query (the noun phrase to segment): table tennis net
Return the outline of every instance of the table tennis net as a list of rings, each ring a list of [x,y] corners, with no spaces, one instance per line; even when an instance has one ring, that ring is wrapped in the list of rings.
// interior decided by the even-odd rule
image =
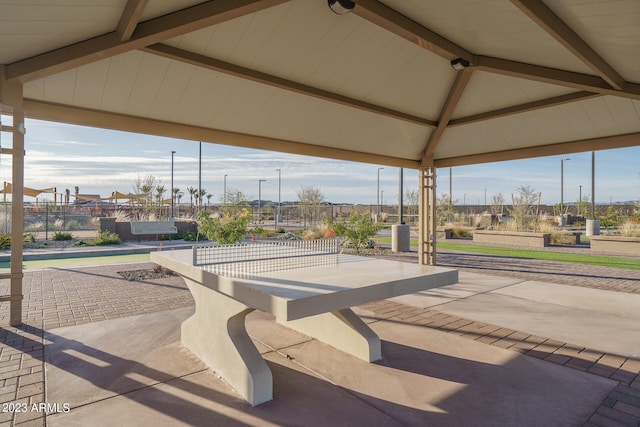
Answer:
[[[337,264],[340,250],[340,239],[315,239],[313,240],[264,242],[223,245],[197,245],[193,247],[193,265],[220,275],[239,276],[253,275],[267,272],[303,268],[315,268],[330,267]]]

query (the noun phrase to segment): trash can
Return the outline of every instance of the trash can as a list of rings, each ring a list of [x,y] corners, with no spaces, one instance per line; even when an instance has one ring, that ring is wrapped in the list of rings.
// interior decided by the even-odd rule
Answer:
[[[597,220],[588,219],[587,221],[586,219],[586,228],[585,233],[587,237],[590,236],[596,236],[600,234],[600,222],[601,221]]]
[[[396,224],[392,226],[392,252],[410,252],[410,225],[404,224]]]

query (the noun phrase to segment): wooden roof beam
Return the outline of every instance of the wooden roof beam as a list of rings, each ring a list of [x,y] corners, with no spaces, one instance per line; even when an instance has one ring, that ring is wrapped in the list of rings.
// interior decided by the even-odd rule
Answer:
[[[589,139],[577,140],[539,146],[521,148],[488,153],[438,159],[433,162],[436,168],[468,165],[533,158],[546,156],[567,154],[592,151],[632,147],[638,146],[640,139],[640,132],[625,134],[608,136]]]
[[[508,107],[451,120],[450,119],[448,127],[454,127],[507,116],[565,104],[595,98],[603,95],[595,93],[582,91],[577,92],[522,104]]]
[[[387,30],[413,43],[438,55],[448,60],[460,58],[464,59],[472,65],[476,64],[476,56],[467,50],[423,26],[385,5],[375,0],[353,0],[356,5],[353,10],[354,14]]]
[[[446,129],[453,114],[461,98],[474,70],[473,68],[466,68],[458,73],[445,103],[441,111],[437,127],[430,136],[422,155],[421,162],[421,166],[426,166],[432,163],[433,153],[440,141],[443,134]]]
[[[247,68],[163,44],[156,44],[141,49],[142,51],[185,63],[260,83],[270,86],[313,97],[349,107],[432,128],[436,126],[435,122],[423,118],[348,97],[332,92],[327,91]]]
[[[23,83],[44,77],[137,49],[175,37],[278,5],[291,0],[212,0],[153,19],[138,24],[130,39],[122,41],[116,31],[109,33],[7,65],[7,78],[14,82]]]
[[[477,69],[484,71],[546,83],[567,87],[583,91],[598,93],[602,95],[609,95],[622,97],[631,99],[640,100],[640,84],[626,82],[621,90],[614,89],[600,77],[523,63],[498,58],[483,56],[478,56],[478,62]]]
[[[541,0],[511,0],[511,2],[555,39],[594,71],[612,87],[617,90],[622,90],[625,84],[625,80],[600,56],[579,36],[547,6]]]
[[[125,41],[130,39],[149,0],[128,0],[126,4],[116,29],[116,33],[118,34],[120,41]]]

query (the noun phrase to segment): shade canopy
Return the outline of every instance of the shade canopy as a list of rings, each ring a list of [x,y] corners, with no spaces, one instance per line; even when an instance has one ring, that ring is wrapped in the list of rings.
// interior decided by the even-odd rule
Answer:
[[[640,0],[455,0],[367,0],[341,1],[347,13],[335,14],[324,0],[47,0],[0,0],[0,68],[8,81],[22,83],[26,117],[223,144],[410,168],[451,166],[640,145]]]

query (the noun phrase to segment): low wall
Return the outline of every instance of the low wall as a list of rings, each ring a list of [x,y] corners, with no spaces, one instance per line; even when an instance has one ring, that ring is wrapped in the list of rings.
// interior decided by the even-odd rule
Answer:
[[[507,245],[531,247],[547,247],[550,243],[550,233],[519,232],[480,230],[478,230],[473,233],[473,240],[477,242],[503,245]]]
[[[154,241],[162,238],[163,235],[158,235],[154,234],[150,235],[133,235],[131,232],[131,227],[130,222],[116,222],[114,218],[100,218],[100,231],[109,231],[118,234],[122,241]],[[197,232],[197,223],[190,221],[173,221],[179,233],[191,231],[193,232]]]
[[[602,252],[623,255],[629,255],[640,256],[640,237],[605,236],[599,234],[599,236],[590,236],[590,248],[592,252]]]

